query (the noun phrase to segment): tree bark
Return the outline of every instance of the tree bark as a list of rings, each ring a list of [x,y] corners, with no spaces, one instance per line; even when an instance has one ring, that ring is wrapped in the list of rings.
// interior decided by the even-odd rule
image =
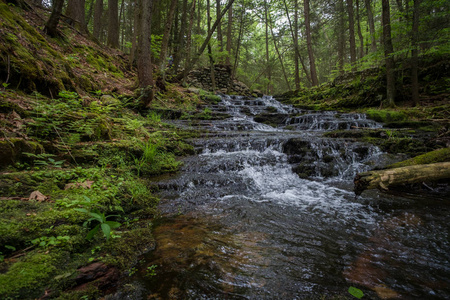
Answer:
[[[315,60],[313,52],[312,43],[311,33],[310,20],[310,10],[309,1],[311,0],[304,0],[304,7],[305,25],[307,42],[307,46],[310,64],[311,82],[313,86],[317,86],[318,84],[317,71],[316,72]]]
[[[172,0],[170,6],[165,26],[165,28],[161,45],[160,60],[161,60],[160,69],[163,75],[163,80],[165,80],[165,71],[167,60],[167,52],[173,21],[177,3],[177,0]]]
[[[362,34],[360,18],[360,0],[356,0],[356,12],[357,30],[360,44],[359,51],[359,59],[363,58],[364,56],[364,39]]]
[[[358,174],[354,179],[354,191],[357,197],[365,190],[379,188],[377,189],[387,190],[391,187],[404,184],[420,183],[426,181],[434,181],[444,179],[450,179],[450,162],[443,162],[441,163],[427,164],[410,166],[383,170],[371,171]]]
[[[96,0],[95,5],[94,11],[93,30],[93,36],[98,40],[100,40],[100,34],[102,29],[102,25],[103,5],[103,0]]]
[[[415,106],[419,106],[419,93],[418,70],[418,47],[419,25],[419,16],[420,0],[414,0],[413,14],[412,31],[412,65],[411,69],[412,91],[412,98]]]
[[[45,26],[45,30],[49,36],[54,37],[58,36],[58,32],[57,28],[62,13],[63,3],[64,5],[64,0],[54,0],[53,5],[52,13],[51,14],[48,21]]]
[[[275,49],[277,53],[282,69],[286,84],[287,84],[288,90],[291,90],[290,84],[289,82],[285,68],[281,54],[279,50],[275,36],[272,25],[272,21],[270,13],[267,15],[269,16],[269,20],[270,28]],[[297,69],[298,67],[298,58],[297,60]]]
[[[213,58],[211,45],[209,42],[207,47],[208,49],[208,53],[210,65],[211,83],[212,92],[216,90],[216,85],[214,65],[214,60]],[[207,24],[208,32],[212,31],[211,30],[211,21],[210,4],[210,0],[207,0]]]
[[[85,19],[85,0],[69,0],[68,3],[65,15],[67,16],[76,22],[77,23],[72,25],[76,28],[82,33],[87,33],[87,29]]]
[[[233,9],[231,6],[228,11],[228,16],[227,33],[227,37],[226,52],[227,50],[226,65],[227,65],[231,66],[231,62],[230,57],[231,57],[232,39],[232,35],[233,15]]]
[[[389,0],[382,0],[382,10],[383,32],[383,37],[384,51],[386,67],[386,74],[387,96],[386,103],[389,108],[395,106],[395,83],[394,70],[395,64],[393,56],[393,47],[391,35],[390,14],[390,9]]]
[[[177,74],[179,66],[183,58],[184,54],[185,33],[187,20],[187,10],[188,0],[183,0],[183,4],[181,21],[181,25],[179,29],[179,34],[177,38],[177,40],[174,51],[174,59],[173,72]]]
[[[267,0],[265,0],[264,3],[264,9],[265,17],[264,15],[265,21],[265,35],[266,53],[266,57],[267,83],[267,87],[266,91],[267,95],[271,95],[271,69],[270,65],[269,48],[269,31],[268,26],[269,28],[268,11],[268,7]]]
[[[337,27],[338,35],[338,65],[339,73],[342,74],[344,73],[344,66],[345,44],[345,35],[344,8],[344,4],[343,0],[338,0],[337,8],[338,12],[338,29]]]
[[[134,7],[134,25],[133,27],[134,29],[132,37],[132,47],[130,53],[130,67],[131,65],[132,67],[135,62],[136,58],[136,54],[138,47],[138,38],[141,34],[141,28],[140,23],[141,15],[140,17],[141,11],[140,4],[140,0],[135,0],[133,1]]]
[[[153,0],[142,0],[141,8],[142,6],[142,17],[140,21],[141,30],[139,38],[139,44],[138,71],[138,75],[139,87],[142,88],[141,103],[143,107],[147,107],[153,99],[154,92],[153,89],[153,71],[151,59],[151,32],[152,10]]]
[[[349,38],[350,54],[350,58],[353,72],[354,71],[356,70],[356,47],[355,34],[354,27],[355,29],[354,18],[354,13],[353,0],[347,0],[347,9],[349,17]]]
[[[221,21],[219,21],[217,29],[217,37],[218,39],[220,52],[223,52],[223,37],[222,30]],[[218,19],[220,15],[221,7],[220,0],[216,0],[216,16]]]
[[[372,9],[371,4],[371,0],[365,0],[365,4],[367,13],[368,20],[370,33],[371,39],[371,50],[372,52],[376,52],[377,48],[376,44],[375,31],[375,27]]]
[[[298,0],[294,0],[294,37],[293,35],[294,43],[294,73],[295,71],[294,78],[295,82],[296,90],[300,90],[300,76],[299,59],[298,40],[299,42],[298,29],[299,31],[298,20],[298,11],[299,9],[298,4]]]
[[[306,75],[307,81],[312,84],[312,82],[308,71],[306,67],[303,59],[301,55],[300,54],[298,43],[298,37],[297,39],[297,43],[294,44],[294,49],[296,53],[298,58],[300,61],[302,65],[302,67]],[[295,40],[295,35],[294,31],[290,17],[288,7],[286,1],[287,0],[283,0],[287,18],[288,20],[290,30],[293,41]]]
[[[108,46],[112,47],[113,48],[119,48],[119,26],[118,5],[118,0],[108,0],[108,29],[107,42]]]

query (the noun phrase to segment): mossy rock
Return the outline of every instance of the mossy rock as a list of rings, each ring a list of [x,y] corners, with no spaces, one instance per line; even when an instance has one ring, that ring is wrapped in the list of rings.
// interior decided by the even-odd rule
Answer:
[[[23,153],[26,152],[36,154],[44,153],[44,149],[42,145],[36,142],[31,141],[27,141],[23,139],[17,138],[12,138],[5,140],[0,140],[0,169],[17,162],[24,157]]]
[[[449,162],[450,160],[450,148],[444,148],[436,150],[435,150],[412,158],[407,160],[390,165],[388,168],[394,168],[410,166],[414,165],[427,164],[442,162]]]
[[[380,110],[370,109],[366,111],[366,114],[369,119],[373,119],[375,121],[384,123],[389,122],[393,122],[404,121],[407,119],[407,115],[405,113],[397,111],[391,110]]]

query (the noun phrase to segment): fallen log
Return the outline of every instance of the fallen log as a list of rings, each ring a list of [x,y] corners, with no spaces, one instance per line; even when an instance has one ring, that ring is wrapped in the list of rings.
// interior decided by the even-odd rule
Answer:
[[[445,179],[450,179],[450,162],[440,162],[442,163],[426,164],[409,166],[383,170],[378,170],[361,173],[356,175],[354,179],[354,191],[357,197],[366,189],[373,189],[377,188],[383,190],[387,190],[391,187],[403,184],[407,184],[418,183],[426,181],[433,181]]]

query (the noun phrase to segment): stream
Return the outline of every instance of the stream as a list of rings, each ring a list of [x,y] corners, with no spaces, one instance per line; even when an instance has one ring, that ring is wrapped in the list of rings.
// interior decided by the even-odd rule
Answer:
[[[376,146],[350,140],[324,138],[323,133],[334,129],[351,130],[357,128],[379,128],[383,125],[365,118],[363,114],[305,111],[282,104],[271,97],[251,98],[223,95],[220,104],[209,106],[211,112],[229,116],[219,120],[207,120],[188,123],[179,121],[177,125],[194,127],[209,131],[204,137],[192,141],[199,155],[184,158],[184,165],[179,173],[158,183],[161,202],[159,207],[163,216],[155,226],[156,249],[145,256],[135,274],[130,277],[129,290],[125,288],[118,293],[119,298],[132,295],[137,299],[333,299],[354,298],[348,292],[349,287],[357,287],[365,293],[364,299],[450,299],[450,270],[449,207],[440,197],[427,197],[412,194],[392,195],[375,191],[366,191],[356,199],[353,190],[353,177],[358,173],[402,159],[382,153]],[[257,122],[262,116],[272,118],[277,125],[271,126]]]

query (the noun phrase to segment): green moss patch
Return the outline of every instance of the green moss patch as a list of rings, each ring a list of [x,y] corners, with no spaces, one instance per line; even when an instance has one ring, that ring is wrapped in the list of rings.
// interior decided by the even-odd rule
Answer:
[[[388,168],[394,168],[410,166],[414,165],[427,164],[442,162],[446,162],[450,161],[450,148],[443,148],[441,149],[435,150],[412,158],[405,161],[399,162],[388,166]]]

